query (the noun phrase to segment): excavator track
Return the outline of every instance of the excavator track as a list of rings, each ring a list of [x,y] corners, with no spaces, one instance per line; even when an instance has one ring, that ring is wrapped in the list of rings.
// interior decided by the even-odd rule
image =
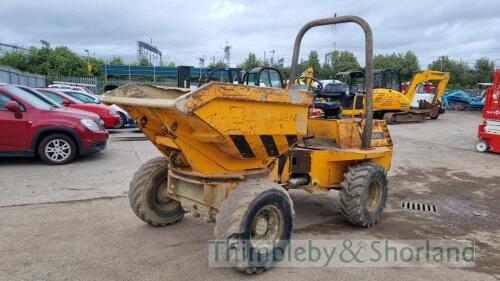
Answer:
[[[383,118],[386,122],[386,123],[390,125],[404,123],[419,123],[423,122],[427,119],[427,115],[425,111],[415,110],[409,110],[411,111],[399,112],[389,112],[385,113]]]

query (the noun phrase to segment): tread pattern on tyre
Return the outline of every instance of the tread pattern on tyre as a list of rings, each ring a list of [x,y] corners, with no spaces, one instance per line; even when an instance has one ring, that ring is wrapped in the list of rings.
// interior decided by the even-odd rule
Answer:
[[[293,202],[288,192],[278,184],[267,179],[260,178],[258,179],[252,179],[241,182],[235,190],[231,191],[226,199],[222,202],[216,218],[216,225],[214,231],[215,240],[225,240],[233,238],[234,236],[243,231],[241,228],[244,217],[250,205],[258,195],[265,191],[272,189],[282,192],[288,199],[290,205],[292,220],[293,221],[295,214],[293,206]],[[268,269],[265,267],[236,267],[237,271],[247,274],[258,274],[263,272]]]
[[[354,165],[349,168],[348,172],[344,174],[344,180],[341,184],[342,188],[339,195],[340,199],[340,210],[342,215],[352,224],[356,226],[366,227],[370,227],[380,222],[382,216],[381,212],[375,221],[369,221],[364,210],[364,193],[366,188],[366,184],[371,175],[377,172],[382,172],[386,178],[386,171],[382,166],[374,162],[368,161]],[[385,199],[382,199],[383,203],[382,211],[385,206]]]
[[[145,163],[138,169],[134,175],[129,187],[129,194],[130,204],[133,211],[139,218],[150,225],[159,227],[168,225],[173,224],[181,220],[184,215],[184,211],[177,216],[173,217],[171,221],[165,222],[159,222],[147,216],[144,208],[144,204],[142,201],[142,193],[144,188],[147,184],[150,179],[152,174],[159,169],[167,169],[168,165],[168,160],[163,157],[158,157],[149,160]]]
[[[225,240],[231,238],[233,235],[241,232],[241,225],[246,212],[252,202],[258,195],[267,190],[274,189],[280,191],[288,197],[291,206],[292,218],[294,217],[293,201],[291,199],[289,194],[278,184],[267,179],[258,178],[260,179],[251,179],[241,182],[235,190],[231,191],[226,199],[222,202],[218,213],[216,217],[216,225],[214,231],[214,235],[217,240]]]

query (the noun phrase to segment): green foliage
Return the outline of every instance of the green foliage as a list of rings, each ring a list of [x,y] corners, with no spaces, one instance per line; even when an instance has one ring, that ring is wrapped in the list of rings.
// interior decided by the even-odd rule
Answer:
[[[313,51],[315,50],[311,51],[310,52],[307,60],[303,62],[304,70],[306,69],[304,68],[312,67],[314,71],[315,75],[319,75],[321,72],[321,65],[319,59],[319,57],[317,51]]]
[[[333,76],[339,72],[351,70],[360,70],[362,69],[357,60],[356,56],[352,53],[348,51],[340,51],[336,50],[332,53],[330,65],[331,69],[331,76]]]
[[[53,49],[45,48],[36,48],[32,47],[29,52],[8,52],[0,56],[0,64],[5,65],[24,71],[52,76],[84,76],[89,75],[87,67],[87,63],[91,63],[93,66],[92,72],[89,74],[96,75],[100,75],[101,70],[101,66],[103,62],[101,59],[81,57],[76,54],[66,47],[57,47]]]
[[[140,66],[152,66],[152,65],[146,57],[142,57],[138,64]]]
[[[473,72],[465,61],[461,60],[458,61],[451,59],[447,56],[444,56],[432,62],[428,67],[429,69],[434,70],[441,71],[450,72],[450,79],[449,84],[451,88],[461,88],[475,85]]]
[[[122,58],[118,56],[113,56],[113,57],[109,62],[110,65],[124,65],[124,62]]]
[[[88,62],[92,65],[92,69],[90,74],[94,76],[100,76],[103,74],[102,71],[102,65],[105,64],[104,60],[98,58],[92,57],[90,57]]]
[[[411,80],[412,76],[417,72],[421,70],[420,69],[417,56],[412,51],[408,51],[405,53],[379,54],[374,56],[374,69],[387,69],[387,68],[400,70],[402,75],[402,80],[405,81]]]
[[[9,66],[23,71],[28,71],[28,64],[29,66],[28,58],[24,53],[18,52],[7,52],[2,56],[0,58],[0,64],[3,65]]]
[[[240,66],[242,69],[243,67],[243,71],[248,71],[252,69],[260,66],[261,64],[259,60],[257,60],[255,53],[249,53],[247,57],[244,61]]]
[[[477,60],[474,65],[474,81],[477,85],[477,83],[486,82],[492,82],[492,74],[494,70],[495,65],[493,60],[489,60],[486,56]]]
[[[208,66],[208,68],[226,68],[229,66],[222,60],[217,61],[214,65],[214,63],[210,63]]]

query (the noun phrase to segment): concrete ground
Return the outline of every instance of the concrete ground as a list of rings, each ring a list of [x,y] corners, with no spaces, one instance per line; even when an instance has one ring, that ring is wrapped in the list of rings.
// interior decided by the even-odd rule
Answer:
[[[500,191],[500,155],[478,153],[473,150],[480,114],[475,112],[449,112],[441,118],[423,123],[391,126],[395,149],[390,179],[390,193],[383,223],[369,229],[360,229],[347,225],[339,214],[337,193],[333,191],[322,195],[312,195],[302,191],[291,191],[296,213],[296,222],[293,239],[474,239],[476,244],[477,266],[470,268],[274,268],[263,274],[250,277],[235,272],[229,268],[208,268],[208,240],[213,238],[213,226],[188,215],[180,223],[163,228],[151,228],[135,217],[130,209],[127,196],[128,184],[135,171],[142,163],[159,154],[152,145],[139,134],[129,130],[113,132],[109,147],[101,153],[83,158],[67,166],[45,166],[35,159],[0,159],[0,280],[249,280],[378,280],[500,280]],[[423,213],[399,208],[402,200],[430,203],[437,206],[438,214]]]

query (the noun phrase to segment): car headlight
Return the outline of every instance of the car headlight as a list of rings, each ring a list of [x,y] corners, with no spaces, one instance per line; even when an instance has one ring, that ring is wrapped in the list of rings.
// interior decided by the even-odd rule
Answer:
[[[110,110],[109,113],[110,116],[116,116],[117,114],[118,113],[114,110]]]
[[[99,131],[100,129],[100,128],[96,122],[94,120],[90,119],[81,119],[80,121],[82,125],[83,125],[90,130],[95,131]]]

